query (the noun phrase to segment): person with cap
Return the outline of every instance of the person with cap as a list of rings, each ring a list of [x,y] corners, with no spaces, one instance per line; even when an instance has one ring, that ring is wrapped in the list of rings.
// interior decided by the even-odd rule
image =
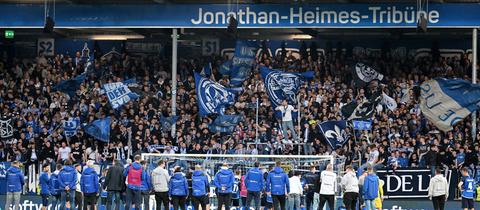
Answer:
[[[66,202],[68,201],[70,205],[70,209],[75,209],[75,191],[77,184],[78,178],[77,173],[73,167],[72,168],[72,163],[68,158],[65,162],[65,163],[58,176],[59,186],[59,187],[61,194],[61,205],[60,209],[65,210],[66,208]]]
[[[50,176],[50,165],[48,164],[44,164],[42,168],[44,170],[43,171],[40,175],[39,180],[40,190],[40,194],[42,198],[42,210],[46,210],[49,204],[50,190],[50,186],[49,186],[51,174]]]
[[[58,179],[59,174],[63,166],[62,165],[58,163],[55,168],[57,169],[51,174],[51,176],[49,182],[50,192],[52,196],[52,209],[55,210],[57,209],[57,205],[61,200],[61,196],[60,191],[61,191]]]
[[[250,209],[251,202],[253,199],[255,207],[255,210],[260,210],[260,194],[263,190],[265,184],[263,174],[259,167],[260,167],[260,163],[258,161],[254,163],[254,167],[249,170],[245,176],[244,182],[247,189],[247,191],[246,206],[245,204],[246,209]]]
[[[10,205],[11,205],[13,201],[13,210],[18,210],[20,206],[19,204],[20,200],[20,196],[22,191],[23,185],[25,184],[24,180],[24,176],[21,170],[20,169],[20,162],[18,161],[13,161],[10,168],[6,171],[7,191],[6,201],[5,205],[5,209],[10,209]]]
[[[346,172],[344,176],[342,177],[341,181],[341,185],[344,190],[343,198],[343,202],[345,206],[346,210],[354,210],[356,209],[356,205],[358,198],[359,189],[358,180],[352,166],[351,167],[350,165],[346,167]]]
[[[320,197],[319,208],[317,209],[323,209],[326,202],[328,202],[328,205],[330,210],[334,210],[335,200],[335,187],[337,184],[337,177],[335,173],[333,171],[333,166],[332,164],[328,164],[326,168],[326,170],[322,171],[320,175],[320,183],[321,181],[320,190]]]
[[[114,160],[114,165],[109,168],[107,174],[105,178],[105,185],[107,192],[107,201],[106,208],[107,210],[111,210],[113,199],[115,202],[115,210],[119,210],[120,206],[121,199],[120,198],[121,194],[125,189],[125,177],[123,173],[124,169],[123,165],[120,160]]]
[[[311,165],[310,167],[310,171],[302,176],[305,181],[305,189],[306,193],[305,200],[306,204],[305,205],[307,210],[316,210],[318,206],[319,196],[319,191],[320,191],[319,187],[320,179],[319,175],[316,171],[316,167],[315,165]]]
[[[126,209],[131,209],[132,202],[134,203],[135,207],[136,210],[140,210],[141,202],[141,198],[142,180],[146,179],[147,178],[146,173],[147,175],[147,172],[143,170],[143,168],[140,163],[141,157],[140,155],[135,155],[134,160],[135,161],[125,168],[124,172],[124,176],[125,176],[127,180],[126,197]]]
[[[374,200],[378,197],[379,185],[379,179],[377,175],[376,175],[372,166],[369,166],[367,172],[368,170],[368,175],[365,177],[363,187],[363,197],[365,202],[366,210],[375,210]]]
[[[157,210],[161,210],[162,203],[165,210],[169,210],[169,194],[168,196],[169,188],[168,188],[170,177],[167,170],[165,168],[165,162],[162,158],[161,160],[159,160],[157,164],[158,166],[152,171],[151,176],[151,181],[155,195],[156,205]]]
[[[169,182],[169,196],[170,196],[173,207],[174,210],[183,209],[181,210],[186,210],[186,199],[189,193],[188,183],[186,178],[185,176],[181,171],[181,167],[177,166],[174,169],[174,173]]]
[[[205,172],[203,171],[201,166],[200,165],[196,165],[194,171],[192,175],[192,200],[194,207],[194,209],[199,209],[200,205],[202,210],[206,210],[209,209],[209,190],[210,188],[209,179]]]
[[[98,175],[93,167],[94,165],[94,161],[90,160],[88,160],[86,166],[87,166],[83,171],[80,180],[80,184],[81,192],[83,192],[83,196],[84,210],[90,209],[93,210],[95,209],[97,196],[99,193],[99,179]]]
[[[430,179],[428,190],[428,196],[431,201],[432,199],[434,210],[444,210],[445,203],[448,198],[449,191],[449,187],[448,183],[446,179],[442,174],[440,168],[438,168],[437,167],[435,176]]]
[[[266,184],[266,193],[272,196],[274,210],[279,210],[277,209],[286,210],[285,206],[286,198],[287,197],[290,190],[290,185],[288,176],[283,170],[281,167],[281,162],[277,161],[272,171],[268,174]]]
[[[223,164],[219,172],[216,174],[213,182],[216,188],[218,201],[218,209],[221,209],[224,205],[225,209],[230,209],[231,204],[232,200],[232,192],[234,184],[234,176],[233,172],[229,169],[227,163],[223,163]]]
[[[80,184],[80,182],[82,174],[82,165],[78,163],[74,165],[77,175],[77,179],[75,191],[75,203],[78,210],[82,210],[83,208],[83,193]]]

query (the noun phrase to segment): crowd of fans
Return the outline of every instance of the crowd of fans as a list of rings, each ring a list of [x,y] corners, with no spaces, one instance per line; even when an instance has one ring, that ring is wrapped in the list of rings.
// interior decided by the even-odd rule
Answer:
[[[16,59],[10,62],[0,60],[0,111],[4,119],[12,117],[14,124],[14,137],[0,141],[0,161],[19,161],[27,165],[38,165],[46,161],[55,162],[69,159],[80,164],[92,160],[100,164],[111,164],[115,159],[125,160],[141,153],[237,154],[267,154],[290,155],[299,154],[320,155],[333,154],[339,157],[345,157],[348,164],[358,167],[368,161],[376,164],[395,168],[402,167],[469,166],[474,167],[478,162],[480,147],[472,139],[472,128],[470,117],[455,126],[452,131],[445,133],[437,130],[420,112],[417,86],[431,77],[456,77],[468,79],[472,64],[466,55],[446,58],[436,55],[421,58],[392,56],[388,53],[356,54],[328,50],[318,56],[302,55],[303,59],[296,58],[290,54],[274,56],[262,54],[258,57],[251,75],[242,83],[243,90],[238,96],[235,104],[227,109],[226,114],[241,114],[245,119],[236,126],[233,133],[214,133],[207,129],[213,118],[200,116],[198,111],[193,73],[201,71],[203,64],[214,61],[212,79],[228,87],[230,79],[221,75],[217,67],[228,58],[217,56],[182,59],[178,63],[177,116],[175,136],[161,125],[160,118],[170,116],[172,91],[170,61],[157,56],[135,56],[126,54],[95,59],[94,68],[73,98],[52,89],[60,81],[72,78],[84,72],[84,63],[79,52],[75,57],[60,55],[48,58],[40,56],[33,60]],[[339,109],[348,102],[366,97],[371,87],[353,88],[351,67],[357,62],[367,63],[386,76],[386,81],[378,85],[380,89],[398,102],[398,109],[391,111],[380,105],[375,112],[372,131],[356,131],[347,128],[348,137],[344,146],[331,149],[316,124],[324,121],[343,119]],[[279,119],[274,118],[274,110],[266,92],[263,81],[258,70],[259,65],[285,71],[298,72],[313,70],[316,76],[299,90],[301,120],[294,123],[300,142],[282,135]],[[62,126],[62,120],[75,119],[85,124],[106,116],[112,116],[110,143],[99,142],[79,129],[75,136],[66,138]],[[107,97],[101,93],[102,84],[136,78],[141,97],[116,110],[112,109]],[[258,127],[255,122],[255,104],[259,98]],[[256,134],[258,128],[258,142]]]

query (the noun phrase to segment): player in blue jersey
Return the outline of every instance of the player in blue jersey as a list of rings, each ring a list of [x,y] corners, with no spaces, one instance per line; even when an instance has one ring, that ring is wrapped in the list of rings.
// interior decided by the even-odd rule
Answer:
[[[232,202],[233,206],[238,207],[240,207],[240,193],[241,175],[241,170],[237,169],[235,172],[234,181],[234,185],[232,191]]]
[[[476,189],[475,185],[475,179],[470,176],[467,168],[465,167],[461,169],[462,179],[462,180],[458,185],[459,189],[461,190],[462,202],[462,208],[465,210],[474,210],[474,190]]]

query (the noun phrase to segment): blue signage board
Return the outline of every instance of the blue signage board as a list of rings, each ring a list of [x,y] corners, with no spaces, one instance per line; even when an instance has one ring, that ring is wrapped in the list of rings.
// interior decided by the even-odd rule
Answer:
[[[234,15],[239,22],[239,28],[415,28],[418,17],[423,16],[427,17],[429,28],[465,28],[478,27],[480,23],[480,4],[466,3],[451,4],[447,3],[439,4],[429,4],[428,12],[417,12],[416,4],[391,4],[310,4],[306,5],[274,4],[241,4],[237,6],[230,6],[226,4],[144,4],[130,5],[122,4],[88,5],[56,4],[55,27],[60,28],[120,28],[124,27],[155,28],[225,28],[230,15]],[[44,26],[44,4],[0,4],[0,27],[7,28],[40,28]]]
[[[372,122],[370,121],[366,121],[354,120],[352,121],[353,127],[356,130],[371,130],[372,128]]]

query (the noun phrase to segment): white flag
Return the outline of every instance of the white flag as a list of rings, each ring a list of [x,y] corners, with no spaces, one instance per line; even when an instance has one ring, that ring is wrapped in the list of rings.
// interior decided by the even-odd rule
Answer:
[[[388,109],[391,109],[389,110],[393,111],[397,108],[397,104],[395,100],[384,93],[383,92],[382,103],[382,104],[386,105]]]

